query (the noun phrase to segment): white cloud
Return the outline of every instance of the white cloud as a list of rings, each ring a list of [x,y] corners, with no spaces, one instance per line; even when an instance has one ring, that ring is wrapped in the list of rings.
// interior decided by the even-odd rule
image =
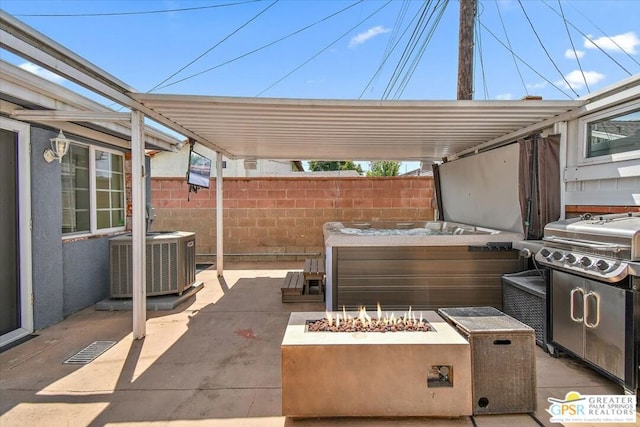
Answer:
[[[378,35],[390,32],[391,30],[382,26],[377,26],[369,29],[356,35],[356,36],[352,37],[349,44],[349,48],[355,48],[356,46],[361,44]]]
[[[576,57],[579,59],[583,58],[585,54],[585,52],[580,50],[567,49],[564,54],[565,59],[572,59],[570,60],[576,59]]]
[[[513,95],[510,93],[503,93],[505,94],[500,94],[496,96],[496,99],[499,100],[511,100],[513,99]]]
[[[547,86],[547,82],[546,82],[542,81],[544,82],[532,83],[526,85],[527,89],[537,90],[542,89],[543,89]]]
[[[589,86],[596,84],[606,77],[605,75],[594,71],[588,71],[584,72],[584,78],[582,72],[578,70],[574,70],[564,76],[566,80],[569,84],[574,90],[582,89],[585,84],[585,79]],[[557,86],[561,86],[568,89],[567,83],[563,80],[555,82]]]
[[[65,79],[62,77],[39,66],[30,62],[27,62],[19,65],[18,67],[22,69],[38,76],[56,83],[62,83]]]
[[[626,33],[610,37],[602,37],[594,39],[589,35],[584,40],[584,47],[590,49],[596,49],[599,47],[604,50],[609,51],[623,51],[629,54],[637,54],[637,47],[640,46],[640,40],[634,32],[628,32]]]

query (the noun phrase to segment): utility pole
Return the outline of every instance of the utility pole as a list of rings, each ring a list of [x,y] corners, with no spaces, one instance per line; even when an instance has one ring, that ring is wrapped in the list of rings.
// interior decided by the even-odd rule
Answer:
[[[457,95],[457,100],[471,100],[473,97],[473,63],[474,47],[473,43],[474,37],[474,23],[477,9],[476,0],[460,0],[459,44],[458,72]]]

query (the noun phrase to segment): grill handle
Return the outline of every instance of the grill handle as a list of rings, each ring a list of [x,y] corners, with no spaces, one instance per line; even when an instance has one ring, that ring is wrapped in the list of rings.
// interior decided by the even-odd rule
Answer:
[[[583,301],[587,298],[584,296],[584,292],[582,288],[574,288],[570,293],[570,314],[571,320],[572,320],[577,323],[582,323],[584,320],[584,305],[583,308],[583,317],[576,317],[575,314],[575,294],[579,292],[582,294],[582,298],[579,299]]]
[[[584,322],[585,326],[592,329],[598,327],[600,320],[600,309],[599,298],[597,294],[593,292],[588,292],[584,297]],[[596,312],[596,319],[594,323],[590,323],[587,319],[589,318],[589,307],[588,300],[591,296],[595,300]]]
[[[545,241],[581,247],[603,251],[613,252],[616,253],[625,250],[630,250],[630,245],[624,245],[604,243],[590,243],[582,241],[576,240],[570,240],[558,238],[554,236],[550,236],[548,237],[544,237],[542,241]]]

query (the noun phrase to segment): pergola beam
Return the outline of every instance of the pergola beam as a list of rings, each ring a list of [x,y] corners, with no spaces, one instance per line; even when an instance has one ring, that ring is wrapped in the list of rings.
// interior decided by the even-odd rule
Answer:
[[[32,121],[82,121],[127,122],[131,120],[131,114],[128,112],[123,113],[119,112],[104,112],[82,111],[48,110],[15,110],[12,115],[14,119]]]
[[[224,237],[223,228],[223,158],[222,153],[218,152],[216,154],[216,268],[218,277],[223,276],[223,235]]]
[[[133,333],[134,339],[144,338],[146,331],[146,240],[145,211],[146,203],[145,180],[146,173],[144,161],[144,116],[141,112],[133,110],[131,114],[131,128],[132,132],[131,149],[132,198],[134,202],[132,206],[132,300],[133,322]]]

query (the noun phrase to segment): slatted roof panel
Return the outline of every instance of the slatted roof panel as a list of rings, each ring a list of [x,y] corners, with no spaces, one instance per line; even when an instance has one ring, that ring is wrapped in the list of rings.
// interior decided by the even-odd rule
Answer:
[[[421,160],[440,159],[552,118],[583,105],[585,101],[555,101],[533,100],[505,101],[390,101],[248,98],[133,93],[131,97],[158,113],[201,137],[200,142],[233,158],[254,158],[298,160]]]

